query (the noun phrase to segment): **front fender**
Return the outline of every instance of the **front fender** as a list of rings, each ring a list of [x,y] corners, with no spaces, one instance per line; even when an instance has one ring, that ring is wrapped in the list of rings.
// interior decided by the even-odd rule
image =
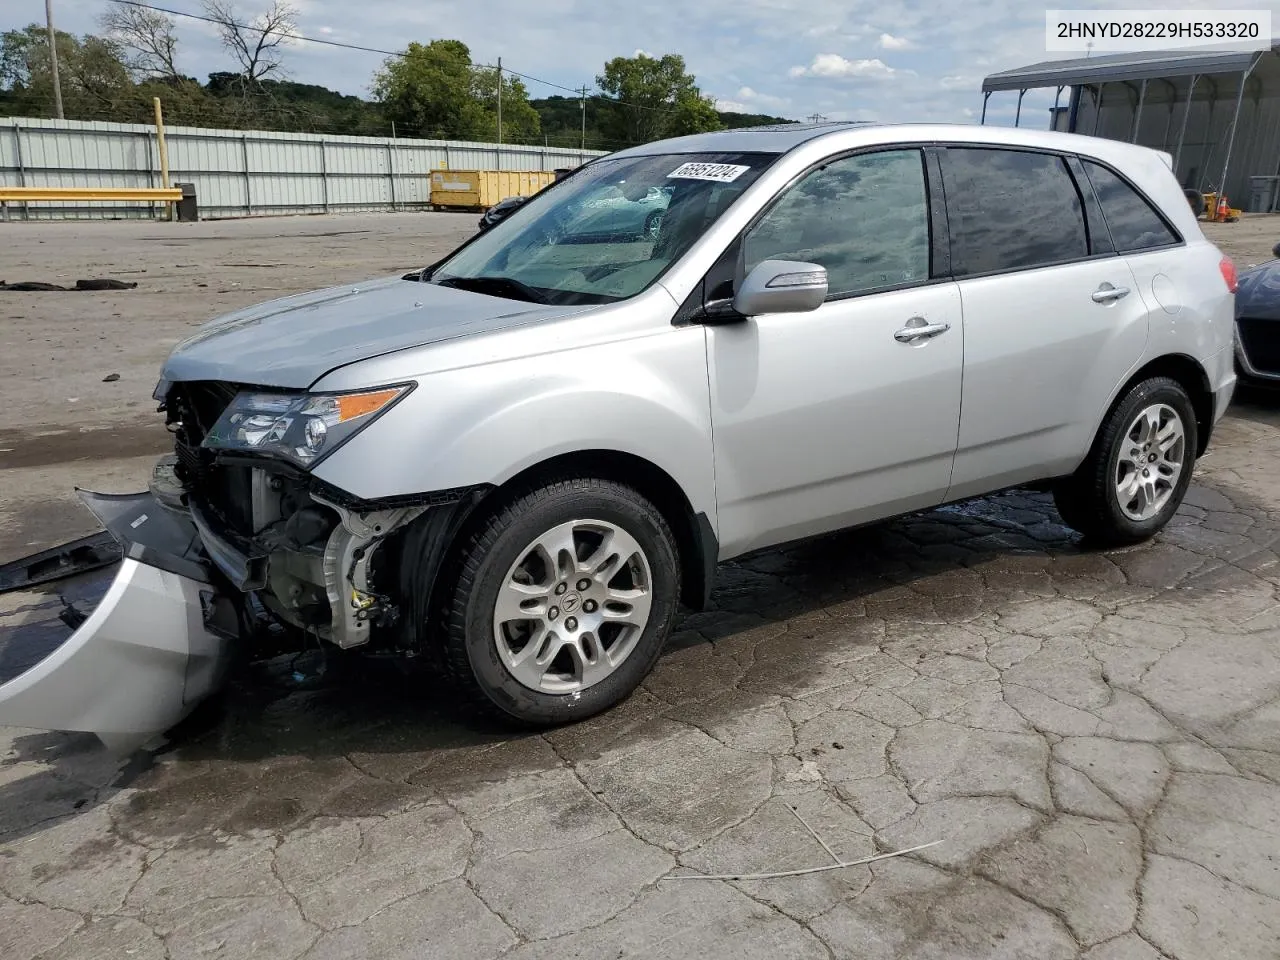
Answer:
[[[715,497],[705,334],[700,327],[686,327],[610,342],[435,372],[421,378],[417,390],[317,466],[315,476],[361,499],[381,499],[484,484],[500,485],[522,471],[552,457],[584,450],[610,450],[637,456],[662,469],[679,484],[696,512],[703,512],[715,523]]]

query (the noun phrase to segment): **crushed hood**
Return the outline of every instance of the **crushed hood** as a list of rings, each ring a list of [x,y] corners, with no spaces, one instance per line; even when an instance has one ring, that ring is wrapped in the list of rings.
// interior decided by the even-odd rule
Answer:
[[[534,304],[393,277],[321,290],[267,302],[214,319],[173,348],[161,375],[169,381],[218,380],[292,389],[305,389],[332,370],[354,362],[416,346],[558,318],[591,308]]]

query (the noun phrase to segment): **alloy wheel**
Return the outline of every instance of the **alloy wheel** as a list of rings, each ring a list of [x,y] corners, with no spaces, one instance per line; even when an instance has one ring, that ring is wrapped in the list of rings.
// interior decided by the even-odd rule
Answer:
[[[508,570],[498,593],[493,616],[493,633],[498,652],[509,673],[526,688],[545,693],[572,694],[596,685],[614,673],[633,651],[648,622],[652,603],[652,576],[649,561],[637,540],[615,523],[597,520],[577,520],[555,526],[527,545]]]
[[[1117,460],[1114,479],[1117,499],[1122,512],[1130,520],[1140,522],[1149,520],[1163,510],[1175,491],[1184,468],[1186,453],[1186,429],[1181,417],[1173,407],[1161,403],[1148,406],[1139,412],[1123,436]]]

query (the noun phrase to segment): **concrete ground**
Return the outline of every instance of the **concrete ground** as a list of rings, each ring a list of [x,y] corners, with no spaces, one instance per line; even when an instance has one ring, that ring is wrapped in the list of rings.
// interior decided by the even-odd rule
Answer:
[[[88,737],[0,730],[0,958],[94,958],[620,958],[645,957],[1173,960],[1280,958],[1280,402],[1245,396],[1224,421],[1180,516],[1154,543],[1114,552],[1084,552],[1041,495],[1006,494],[724,565],[711,611],[686,618],[645,688],[611,714],[542,735],[517,735],[460,721],[436,679],[394,665],[301,657],[251,671],[156,750],[117,762]],[[0,279],[65,281],[137,270],[138,289],[112,294],[0,294],[0,561],[92,528],[70,498],[72,484],[135,489],[165,444],[148,402],[158,363],[177,337],[210,314],[278,294],[417,266],[472,230],[471,218],[429,215],[178,224],[9,225],[0,257]],[[57,594],[0,596],[0,635],[53,629]],[[1210,227],[1240,265],[1267,258],[1280,219]],[[680,877],[798,870],[941,840],[906,857],[790,878],[729,881]]]

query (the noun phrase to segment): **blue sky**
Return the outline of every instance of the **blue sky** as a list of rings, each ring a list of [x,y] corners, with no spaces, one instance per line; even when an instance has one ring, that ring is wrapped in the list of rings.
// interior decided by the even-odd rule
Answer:
[[[961,6],[953,0],[910,0],[896,4],[859,0],[651,0],[641,4],[582,0],[414,0],[296,0],[300,33],[385,49],[400,49],[409,41],[449,37],[468,42],[476,61],[493,62],[501,55],[505,66],[567,87],[592,86],[606,58],[636,53],[681,53],[704,91],[718,99],[721,107],[801,118],[817,112],[831,119],[975,121],[981,108],[980,80],[988,73],[1062,56],[1044,52],[1044,8],[1010,0],[993,0]],[[365,96],[378,55],[299,43],[286,51],[285,62],[291,78]],[[179,19],[180,67],[198,78],[229,65],[207,24]],[[57,27],[79,33],[93,31],[108,0],[53,0]],[[1218,7],[1208,0],[1105,3],[1074,0],[1057,7],[1161,10]],[[0,29],[43,20],[44,0],[4,0]],[[1029,92],[1023,104],[1023,123],[1045,127],[1054,91]],[[1017,94],[994,95],[987,122],[1012,123]],[[154,0],[164,7],[199,13],[199,0]],[[1270,10],[1280,28],[1280,0],[1237,5]],[[270,0],[238,0],[246,20]],[[532,97],[564,92],[538,83],[527,84]]]

